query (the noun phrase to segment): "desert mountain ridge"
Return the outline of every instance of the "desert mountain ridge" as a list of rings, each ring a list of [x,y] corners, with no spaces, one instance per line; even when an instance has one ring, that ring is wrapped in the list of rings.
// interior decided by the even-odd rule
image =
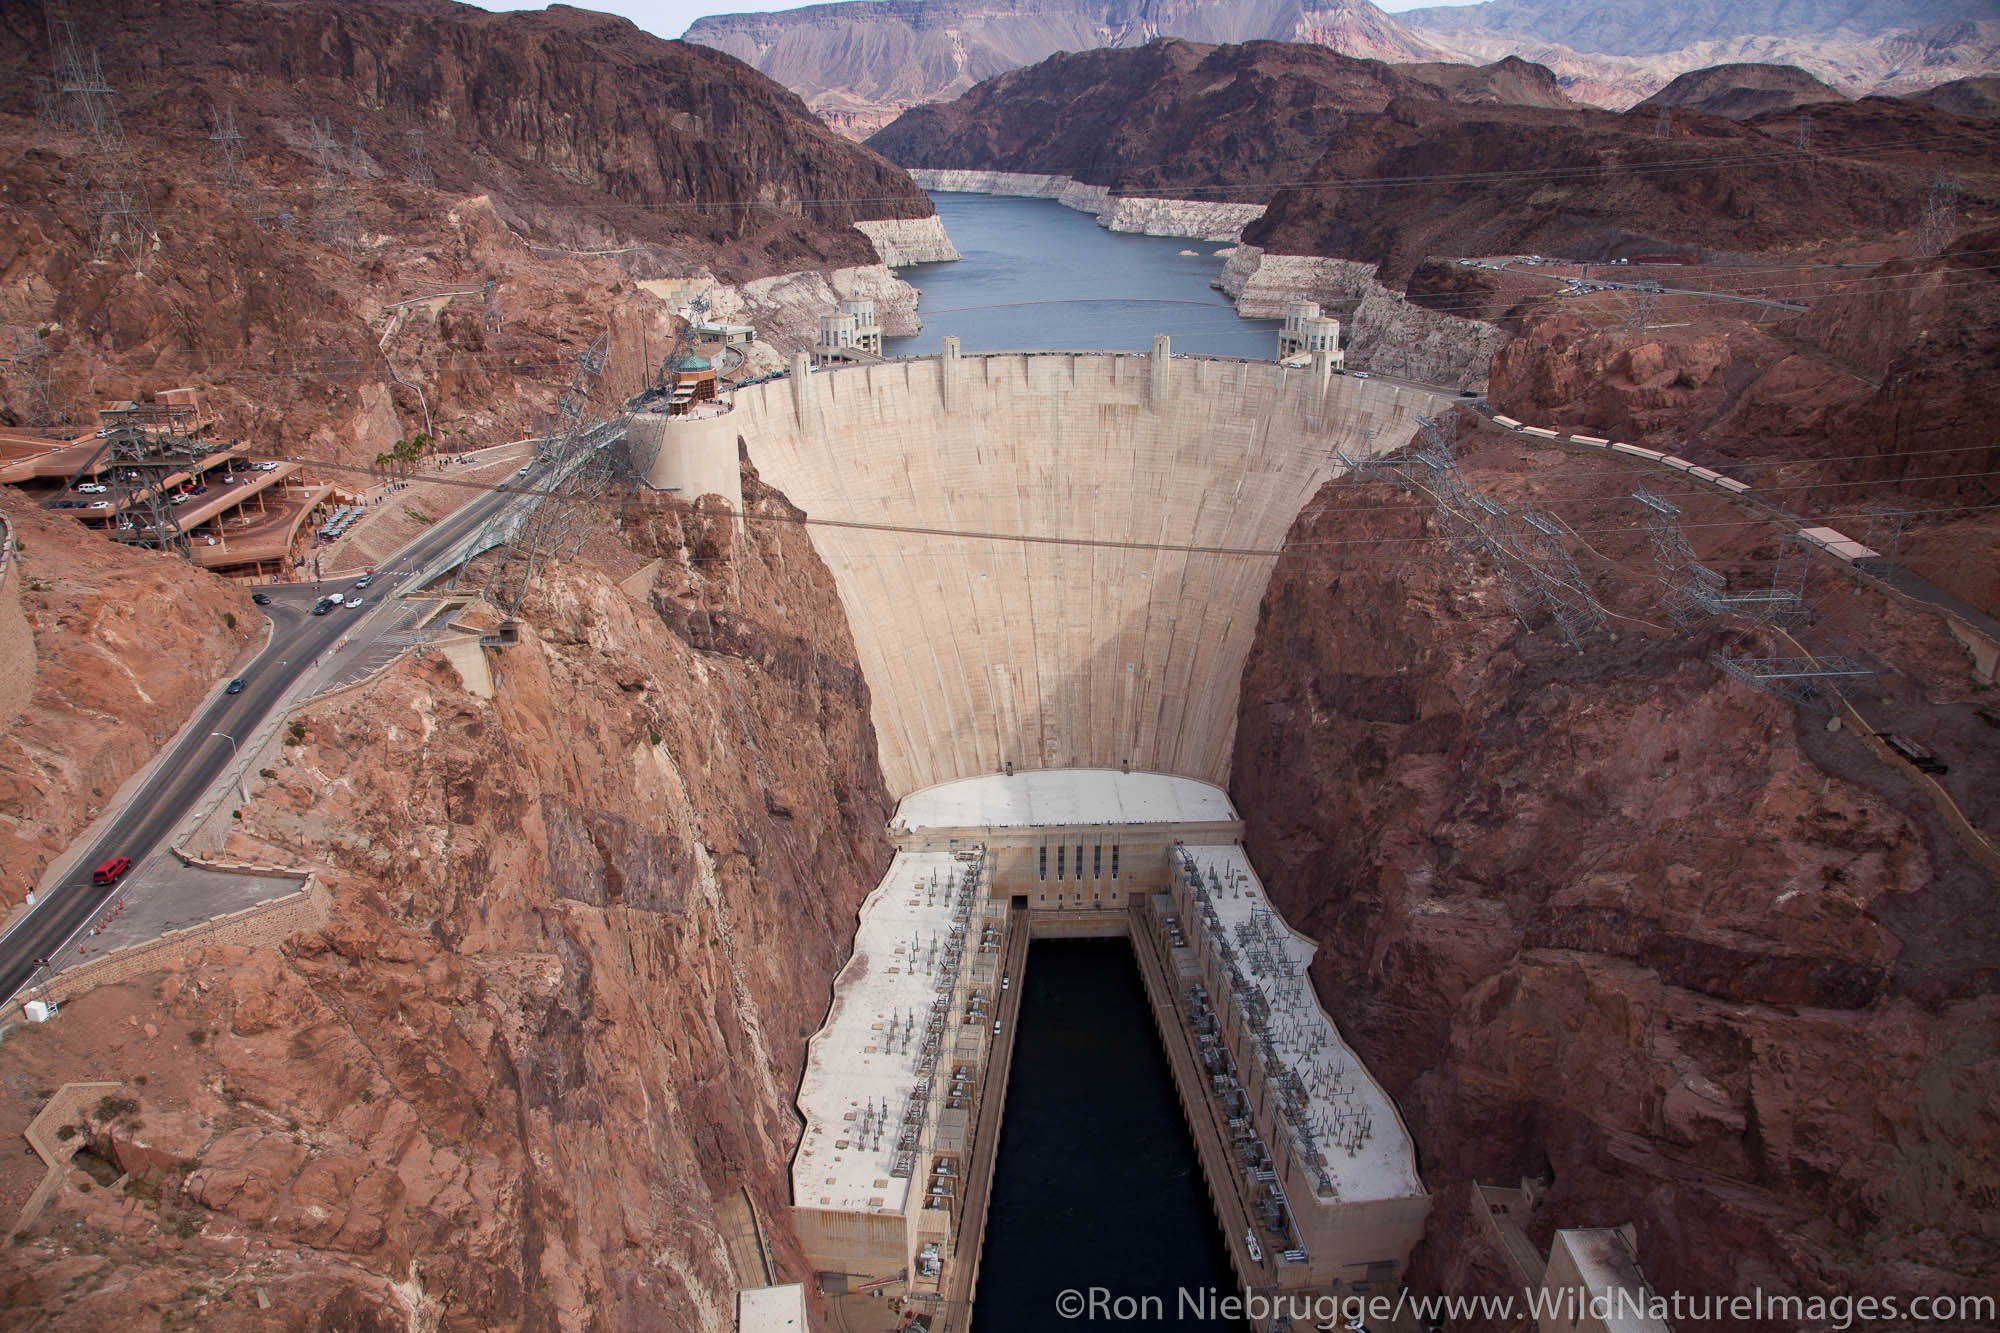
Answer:
[[[1710,5],[1651,42],[1634,35],[1658,13],[1627,3],[1593,23],[1595,7],[1513,0],[1504,12],[1487,5],[1388,14],[1365,0],[938,0],[849,0],[783,12],[709,15],[689,26],[684,40],[724,49],[793,89],[818,113],[846,132],[864,135],[910,106],[955,97],[986,78],[1060,52],[1140,45],[1162,35],[1215,44],[1265,40],[1319,43],[1351,56],[1401,63],[1491,63],[1512,55],[1550,67],[1571,99],[1614,108],[1630,107],[1687,71],[1724,63],[1751,61],[1797,65],[1847,96],[1907,92],[2000,69],[2000,20],[1975,0],[1955,0],[1900,14],[1874,0],[1808,5]],[[1485,27],[1461,16],[1484,10]]]
[[[1818,103],[1845,100],[1835,89],[1794,66],[1753,63],[1734,63],[1688,72],[1638,105],[1645,107],[1687,108],[1734,119],[1746,119],[1763,113]]]
[[[1359,61],[1306,44],[1262,42],[1216,47],[1161,39],[1144,47],[1060,55],[982,83],[954,102],[913,108],[867,142],[906,168],[1061,175],[1123,195],[1267,205],[1241,238],[1272,253],[1337,258],[1379,265],[1383,281],[1399,286],[1427,257],[1532,252],[1598,261],[1668,252],[1693,257],[1780,253],[1827,235],[1888,241],[1916,226],[1933,170],[1960,171],[1975,216],[2000,195],[2000,139],[1991,123],[1952,115],[1915,100],[1874,97],[1850,103],[1797,69],[1731,67],[1691,76],[1681,84],[1692,104],[1663,128],[1650,109],[1622,113],[1551,100],[1552,82],[1526,62],[1459,71],[1453,82],[1422,78],[1434,67]],[[1815,106],[1810,152],[1796,149],[1798,103]],[[1922,156],[1901,149],[1911,141],[1931,146]]]

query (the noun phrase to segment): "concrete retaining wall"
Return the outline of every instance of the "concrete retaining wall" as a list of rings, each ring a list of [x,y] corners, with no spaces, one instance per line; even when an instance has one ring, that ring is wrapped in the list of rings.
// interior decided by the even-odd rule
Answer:
[[[87,1081],[66,1083],[57,1091],[24,1131],[24,1137],[46,1166],[45,1174],[25,1203],[12,1228],[17,1232],[33,1222],[61,1184],[68,1161],[85,1142],[81,1134],[66,1140],[58,1139],[55,1134],[62,1125],[76,1123],[82,1109],[124,1086],[116,1082]]]
[[[60,1004],[100,986],[116,984],[189,958],[201,949],[222,944],[250,948],[277,945],[298,932],[320,928],[330,917],[330,895],[316,874],[309,874],[298,892],[212,919],[200,925],[166,933],[153,940],[123,948],[58,973],[44,986],[37,986],[0,1009],[0,1022],[19,1019],[19,1004],[29,999],[50,999]],[[215,870],[259,874],[286,873],[283,867],[243,867],[189,860]]]
[[[1302,505],[1337,469],[1334,450],[1390,452],[1406,443],[1430,397],[1377,381],[1316,377],[1268,363],[1093,353],[924,358],[813,373],[738,391],[732,419],[760,473],[815,519],[930,531],[813,526],[811,539],[834,573],[870,686],[885,778],[895,794],[1004,768],[1120,767],[1227,781],[1241,674],[1276,551]]]

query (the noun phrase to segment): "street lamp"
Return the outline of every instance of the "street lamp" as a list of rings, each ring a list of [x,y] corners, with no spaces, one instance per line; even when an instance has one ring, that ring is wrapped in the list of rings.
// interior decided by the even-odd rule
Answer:
[[[236,761],[239,753],[237,744],[232,735],[213,730],[210,737],[220,737],[230,742],[232,749],[232,764]],[[246,787],[239,777],[238,790],[242,801],[247,804],[249,800]]]

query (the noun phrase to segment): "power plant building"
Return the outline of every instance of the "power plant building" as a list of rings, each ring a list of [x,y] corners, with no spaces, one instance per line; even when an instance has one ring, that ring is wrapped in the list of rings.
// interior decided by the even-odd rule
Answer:
[[[899,850],[880,886],[862,908],[853,959],[838,979],[826,1024],[812,1040],[798,1102],[808,1124],[793,1169],[795,1230],[823,1284],[850,1289],[905,1278],[912,1298],[946,1300],[964,1289],[983,1223],[983,1188],[1004,1093],[1014,993],[1030,936],[1129,936],[1139,956],[1188,1120],[1202,1144],[1211,1199],[1231,1226],[1230,1255],[1244,1288],[1329,1294],[1378,1292],[1399,1280],[1430,1209],[1398,1111],[1319,1006],[1305,975],[1315,948],[1277,917],[1239,844],[1242,821],[1221,789],[1192,779],[1117,770],[1067,769],[991,775],[933,786],[905,797],[889,830]]]

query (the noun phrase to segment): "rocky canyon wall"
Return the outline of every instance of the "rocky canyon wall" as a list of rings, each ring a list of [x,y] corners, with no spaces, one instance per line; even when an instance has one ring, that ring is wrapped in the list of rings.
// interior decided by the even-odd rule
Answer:
[[[1627,620],[1579,653],[1515,623],[1489,573],[1451,560],[1421,506],[1387,487],[1325,487],[1294,525],[1264,601],[1242,691],[1231,788],[1254,860],[1287,918],[1321,943],[1313,982],[1352,1043],[1401,1103],[1438,1204],[1413,1270],[1418,1289],[1508,1290],[1505,1263],[1470,1220],[1469,1186],[1542,1180],[1528,1235],[1544,1253],[1554,1227],[1635,1225],[1644,1273],[1659,1292],[1950,1293],[1990,1291],[2000,1267],[2000,1121],[1988,1092],[2000,1012],[1995,886],[1898,768],[1887,767],[1843,728],[1726,679],[1707,660],[1720,639],[1654,634]],[[1975,690],[1948,645],[1864,688],[1969,706]],[[1886,658],[1939,633],[1883,602],[1852,608]],[[1585,569],[1601,578],[1606,556],[1645,571],[1645,541],[1599,535]],[[1556,489],[1573,513],[1586,464],[1564,456]],[[1613,512],[1632,483],[1608,466],[1597,493]],[[1704,542],[1732,515],[1702,512]],[[1681,1329],[1755,1328],[1694,1320]]]
[[[1105,186],[1088,184],[1063,175],[993,171],[914,168],[911,177],[926,190],[1051,199],[1077,211],[1093,214],[1100,224],[1113,232],[1231,242],[1263,211],[1261,205],[1200,200],[1116,196]]]
[[[8,554],[8,598],[18,598],[17,640],[7,645],[8,661],[19,668],[12,687],[23,707],[0,731],[0,911],[20,902],[50,865],[191,716],[242,651],[261,638],[262,619],[243,591],[174,557],[127,548],[12,495],[3,502],[19,548]]]
[[[1229,256],[1214,285],[1235,300],[1239,314],[1247,318],[1281,318],[1288,301],[1301,297],[1317,301],[1342,320],[1347,368],[1400,376],[1432,384],[1483,385],[1492,356],[1507,343],[1507,334],[1497,326],[1412,305],[1377,280],[1375,265],[1319,256],[1269,254],[1252,245],[1239,245]]]
[[[796,1078],[851,940],[854,912],[886,864],[889,804],[875,759],[868,694],[827,570],[794,523],[735,524],[682,503],[635,502],[529,599],[519,644],[489,651],[493,698],[473,695],[437,656],[406,661],[359,692],[307,709],[282,758],[258,781],[228,850],[321,865],[332,894],[332,920],[280,950],[213,949],[179,970],[66,1003],[61,1023],[9,1036],[5,1116],[25,1119],[37,1089],[75,1078],[123,1080],[122,1097],[85,1117],[90,1151],[132,1177],[118,1190],[69,1187],[0,1260],[5,1300],[60,1329],[121,1330],[192,1318],[213,1329],[732,1329],[734,1288],[766,1280],[736,1264],[721,1206],[749,1191],[780,1282],[809,1279],[786,1224]],[[797,517],[784,498],[746,474],[746,503],[761,516]]]

